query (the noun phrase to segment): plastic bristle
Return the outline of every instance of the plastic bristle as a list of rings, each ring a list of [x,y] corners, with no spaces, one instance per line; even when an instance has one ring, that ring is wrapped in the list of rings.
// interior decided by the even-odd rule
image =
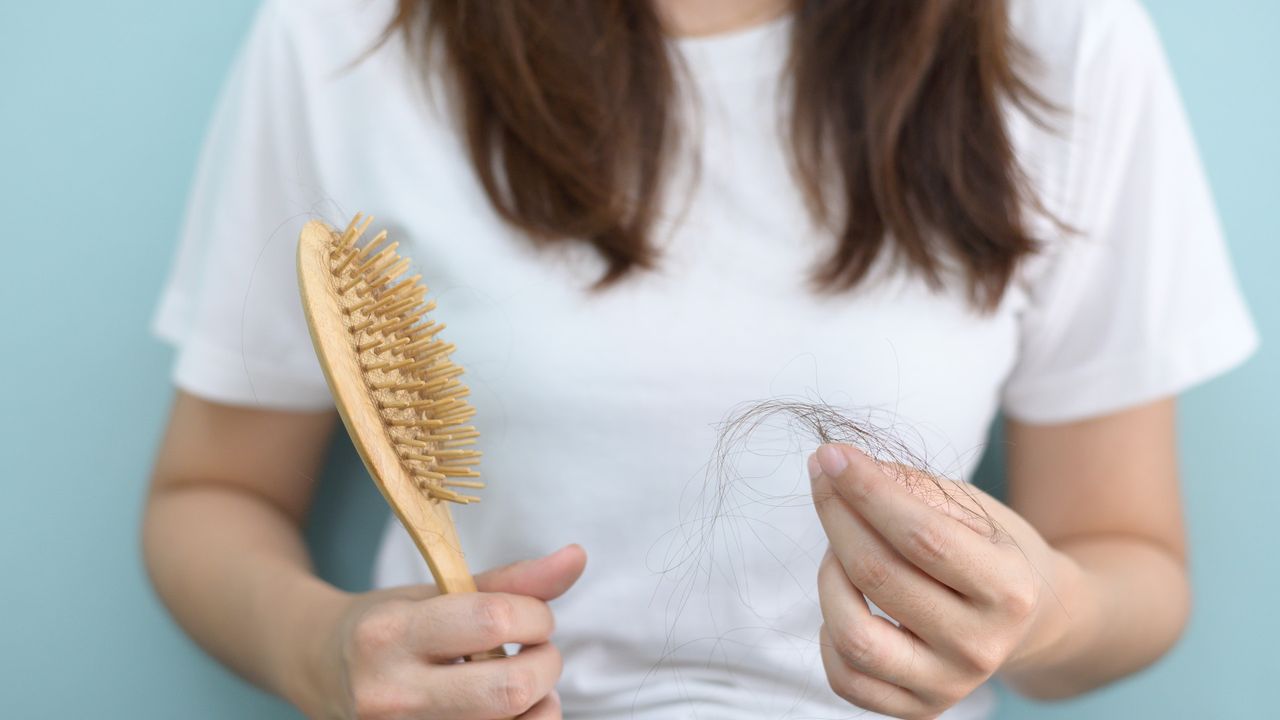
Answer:
[[[480,459],[480,451],[466,447],[475,443],[479,433],[467,423],[476,411],[466,400],[471,390],[456,379],[464,370],[449,359],[455,346],[437,338],[445,326],[426,317],[437,305],[425,298],[428,291],[417,274],[406,276],[412,263],[398,254],[399,242],[388,242],[385,230],[366,243],[359,242],[373,218],[358,214],[342,232],[334,232],[329,254],[333,290],[337,293],[351,341],[369,392],[381,414],[385,430],[408,477],[428,498],[467,504],[480,499],[449,488],[483,488],[474,466]]]

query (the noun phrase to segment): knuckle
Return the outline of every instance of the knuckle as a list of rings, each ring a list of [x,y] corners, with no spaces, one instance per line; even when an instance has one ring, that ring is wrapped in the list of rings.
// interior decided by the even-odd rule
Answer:
[[[1009,583],[999,591],[999,606],[1014,617],[1021,618],[1027,617],[1034,611],[1038,601],[1036,590],[1033,584],[1029,582]]]
[[[855,565],[857,577],[853,579],[856,586],[865,593],[873,593],[879,590],[890,580],[891,570],[887,562],[879,555],[868,553],[862,556]]]
[[[500,680],[494,689],[494,700],[497,707],[504,715],[518,715],[529,709],[537,699],[537,682],[533,672],[527,669],[509,669],[500,676]]]
[[[880,698],[873,697],[872,690],[869,684],[868,676],[850,668],[838,648],[834,647],[835,641],[833,637],[833,652],[822,652],[822,661],[829,687],[838,696],[857,707],[873,711],[880,709]]]
[[[504,642],[511,634],[515,625],[515,609],[513,604],[509,599],[495,595],[487,595],[479,598],[475,607],[477,627],[484,637],[495,645]]]
[[[833,692],[846,701],[860,708],[873,711],[880,709],[880,703],[860,676],[845,674],[833,674],[828,671],[828,679]]]
[[[352,639],[355,646],[359,651],[376,653],[393,646],[399,642],[404,635],[406,624],[402,603],[395,601],[390,601],[371,608],[358,619],[352,631]]]
[[[986,641],[977,641],[969,644],[965,650],[964,657],[968,664],[982,676],[987,676],[998,670],[1005,657],[1003,650],[997,643]]]
[[[880,664],[880,650],[879,645],[869,631],[864,628],[855,627],[833,633],[832,641],[838,654],[847,662],[857,668],[866,670],[874,668]]]
[[[936,563],[946,562],[951,556],[951,542],[948,535],[935,526],[921,525],[910,530],[906,537],[907,549],[910,554],[929,562]]]

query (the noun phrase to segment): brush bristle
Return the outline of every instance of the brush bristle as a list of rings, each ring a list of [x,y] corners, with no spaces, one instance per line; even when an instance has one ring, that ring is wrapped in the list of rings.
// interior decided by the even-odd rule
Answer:
[[[457,379],[464,370],[449,359],[454,347],[437,336],[445,326],[426,317],[436,303],[424,301],[427,290],[417,275],[404,277],[410,262],[396,254],[397,242],[386,243],[385,230],[363,246],[357,243],[372,220],[357,215],[343,233],[333,233],[328,260],[335,291],[366,386],[403,467],[419,488],[431,498],[462,503],[477,502],[479,498],[458,492],[455,488],[481,488],[475,468],[481,452],[466,447],[474,444],[479,432],[467,423],[476,411],[465,399],[470,390]]]

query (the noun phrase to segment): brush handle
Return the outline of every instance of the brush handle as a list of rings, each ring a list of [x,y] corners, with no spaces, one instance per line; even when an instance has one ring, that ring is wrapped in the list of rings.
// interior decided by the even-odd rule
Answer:
[[[465,561],[460,552],[454,552],[452,548],[456,546],[442,548],[432,544],[429,536],[421,539],[410,528],[410,531],[428,563],[438,587],[442,593],[473,593],[478,591],[472,575],[466,571]],[[510,657],[501,646],[484,652],[468,656],[467,660],[474,662]],[[447,506],[440,502],[442,512],[448,513]]]
[[[478,592],[473,578],[469,573],[448,575],[438,574],[437,564],[456,569],[461,558],[445,560],[439,552],[434,563],[432,557],[424,553],[439,588],[445,593],[455,593]],[[503,647],[501,646],[483,652],[471,655],[465,659],[469,662],[480,662],[508,658],[509,656]],[[515,720],[513,717],[505,720]]]
[[[476,662],[497,659],[505,659],[510,657],[502,647],[498,647],[475,655],[468,656],[467,661]]]

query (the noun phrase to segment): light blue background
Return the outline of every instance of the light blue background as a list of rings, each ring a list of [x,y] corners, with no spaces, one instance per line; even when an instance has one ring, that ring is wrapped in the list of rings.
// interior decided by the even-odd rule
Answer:
[[[64,2],[0,1],[0,215],[6,226],[8,259],[0,289],[4,322],[0,375],[0,581],[0,718],[292,718],[288,707],[244,685],[198,652],[172,624],[147,586],[137,547],[139,513],[150,462],[167,408],[169,351],[150,337],[146,325],[169,259],[195,155],[218,87],[251,16],[255,0]],[[1183,454],[1197,599],[1194,620],[1180,647],[1154,669],[1069,705],[1039,706],[1012,699],[1001,718],[1254,718],[1272,711],[1280,636],[1280,542],[1276,538],[1280,490],[1274,481],[1280,348],[1280,213],[1280,79],[1280,4],[1271,0],[1150,0],[1194,122],[1244,287],[1265,340],[1262,352],[1240,372],[1189,393],[1182,407]],[[370,482],[335,482],[360,471],[348,446],[337,446],[313,526],[326,527],[325,540],[314,540],[323,573],[348,588],[363,587],[384,509]]]

